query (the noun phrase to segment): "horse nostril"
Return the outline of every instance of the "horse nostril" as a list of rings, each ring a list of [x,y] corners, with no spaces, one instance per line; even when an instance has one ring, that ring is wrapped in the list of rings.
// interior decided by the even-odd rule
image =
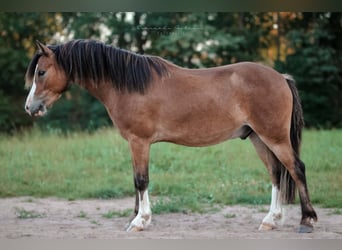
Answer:
[[[25,111],[30,115],[32,115],[30,109],[29,105],[25,105]]]
[[[42,104],[40,104],[38,109],[39,111],[43,111],[44,109],[44,105]]]

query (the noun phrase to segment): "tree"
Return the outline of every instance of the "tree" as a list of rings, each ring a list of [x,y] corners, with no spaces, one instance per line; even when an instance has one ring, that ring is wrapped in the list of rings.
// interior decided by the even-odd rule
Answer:
[[[336,26],[336,20],[341,20],[341,14],[317,13],[306,13],[298,20],[294,20],[292,27],[298,27],[287,32],[287,37],[294,52],[287,55],[285,63],[277,62],[277,69],[287,72],[293,75],[297,81],[302,101],[306,125],[310,127],[329,127],[341,126],[341,88],[342,84],[341,77],[341,45],[336,41],[341,41],[341,31],[337,32],[333,27]]]
[[[52,40],[56,32],[60,30],[59,24],[56,20],[59,15],[55,13],[0,13],[0,90],[0,131],[4,131],[9,132],[18,128],[32,124],[32,120],[25,115],[23,105],[25,99],[24,76],[29,59],[33,54],[35,50],[35,40],[47,41]]]

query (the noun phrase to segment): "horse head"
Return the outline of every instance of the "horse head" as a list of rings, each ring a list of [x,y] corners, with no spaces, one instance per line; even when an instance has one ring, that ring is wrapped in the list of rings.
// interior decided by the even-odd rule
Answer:
[[[38,52],[32,60],[28,69],[25,77],[26,85],[31,86],[31,88],[26,100],[25,107],[26,112],[31,115],[36,116],[42,116],[46,114],[47,108],[51,107],[54,102],[58,100],[63,92],[67,88],[68,82],[67,77],[65,73],[57,63],[54,52],[47,46],[37,41],[37,44],[40,51]]]

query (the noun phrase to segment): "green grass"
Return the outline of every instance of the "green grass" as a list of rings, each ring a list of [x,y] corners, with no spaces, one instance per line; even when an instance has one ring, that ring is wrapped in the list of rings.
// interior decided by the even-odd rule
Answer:
[[[75,217],[80,218],[87,218],[87,216],[86,212],[82,211],[80,211],[78,215]]]
[[[57,133],[44,134],[36,130],[14,136],[0,136],[0,197],[21,196],[48,197],[53,196],[69,199],[100,198],[106,199],[134,196],[133,174],[127,142],[122,139],[114,129],[104,129],[92,134],[77,132],[64,135]],[[267,171],[259,159],[250,141],[233,140],[218,145],[204,148],[191,148],[165,143],[153,144],[151,149],[149,194],[160,197],[153,204],[153,210],[158,213],[167,212],[180,212],[195,211],[202,212],[207,208],[217,204],[266,204],[270,202],[271,184]],[[313,203],[326,207],[342,208],[342,130],[322,131],[309,130],[304,132],[304,136],[302,148],[302,158],[306,165],[306,171],[311,198]]]
[[[109,219],[114,218],[123,217],[127,217],[133,214],[133,209],[127,209],[125,210],[118,211],[112,210],[107,212],[103,214],[102,213],[102,217]]]
[[[342,215],[342,209],[338,208],[335,208],[331,213],[330,211],[329,215]]]
[[[224,215],[225,218],[230,219],[231,218],[235,218],[236,216],[236,214],[232,214],[228,213]]]
[[[17,218],[22,219],[27,219],[40,218],[45,217],[45,215],[41,213],[35,212],[37,211],[32,211],[26,210],[22,208],[15,207],[15,213],[17,217]]]

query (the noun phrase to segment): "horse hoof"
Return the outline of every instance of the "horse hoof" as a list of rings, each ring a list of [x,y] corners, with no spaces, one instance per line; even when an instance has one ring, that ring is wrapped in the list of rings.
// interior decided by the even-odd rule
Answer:
[[[261,231],[268,231],[272,230],[276,228],[274,225],[267,223],[263,223],[259,226],[258,230]]]
[[[298,228],[298,233],[312,233],[313,231],[313,226],[304,225],[300,225],[299,230]]]

